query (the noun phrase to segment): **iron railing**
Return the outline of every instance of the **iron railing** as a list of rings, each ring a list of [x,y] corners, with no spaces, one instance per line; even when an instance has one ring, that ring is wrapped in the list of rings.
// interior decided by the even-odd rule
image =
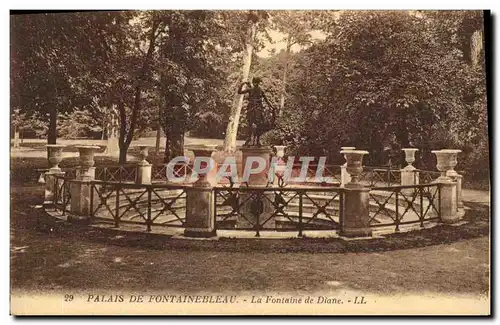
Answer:
[[[217,229],[252,230],[256,232],[256,236],[260,236],[260,231],[266,230],[285,231],[297,231],[301,237],[304,230],[339,230],[343,219],[343,211],[344,189],[337,187],[310,188],[290,187],[268,187],[264,188],[250,187],[215,187],[214,193],[216,224]]]
[[[46,177],[49,177],[48,181],[52,178],[55,184],[54,188],[53,199],[53,204],[55,211],[59,210],[63,216],[64,214],[65,216],[71,201],[71,191],[70,187],[71,177],[60,176],[47,174]]]
[[[279,186],[258,187],[238,186],[230,181],[230,186],[219,185],[213,188],[214,208],[217,229],[238,230],[252,230],[258,237],[263,230],[284,231],[298,231],[300,237],[305,230],[341,230],[344,214],[344,202],[346,189],[325,184],[313,188],[287,185],[281,182]],[[126,224],[144,225],[149,233],[152,226],[175,227],[184,227],[186,219],[186,189],[189,185],[175,185],[162,183],[142,184],[135,184],[136,166],[105,166],[96,168],[96,179],[88,182],[90,193],[90,213],[92,221],[109,223],[116,227]],[[397,232],[403,224],[418,224],[423,228],[426,222],[440,220],[441,187],[439,183],[430,183],[441,173],[429,171],[416,170],[414,175],[419,175],[421,184],[404,186],[396,185],[399,170],[367,167],[363,182],[370,183],[370,227],[394,227]],[[65,169],[65,175],[51,175],[55,180],[53,206],[64,215],[68,212],[71,200],[70,184],[78,174],[74,169]],[[152,180],[162,181],[168,165],[153,165],[152,170]],[[191,166],[181,165],[173,170],[176,177],[185,176],[191,173]],[[331,170],[336,166],[326,166]]]
[[[96,167],[95,174],[95,179],[100,180],[104,182],[135,182],[137,174],[137,166],[131,164],[129,165],[107,166],[102,166]]]
[[[424,227],[424,222],[430,221],[439,220],[441,216],[440,201],[441,203],[441,187],[438,182],[433,184],[427,184],[404,186],[382,187],[376,187],[372,188],[369,195],[371,212],[370,215],[370,227],[377,227],[395,226],[395,231],[398,232],[401,225],[414,224],[420,224],[420,227]]]
[[[103,222],[113,222],[115,227],[120,227],[120,224],[137,224],[146,225],[146,231],[150,232],[152,226],[180,227],[184,227],[185,223],[186,194],[184,186],[175,186],[164,184],[143,184],[109,183],[98,181],[91,181],[90,208],[91,219]]]

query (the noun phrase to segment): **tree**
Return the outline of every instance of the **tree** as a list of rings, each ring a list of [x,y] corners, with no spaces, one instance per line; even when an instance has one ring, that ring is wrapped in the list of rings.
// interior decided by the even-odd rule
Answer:
[[[292,47],[296,45],[303,46],[312,44],[312,39],[311,32],[315,27],[316,13],[309,11],[287,10],[281,10],[279,11],[273,11],[271,19],[273,21],[273,25],[277,30],[285,35],[280,41],[285,43],[285,47],[283,59],[284,65],[283,63],[280,100],[279,104],[280,116],[284,107],[286,94],[287,76],[288,73],[290,56]]]
[[[444,129],[446,134],[465,135],[475,128],[467,117],[479,108],[464,99],[466,95],[484,93],[484,86],[474,86],[482,77],[473,73],[463,59],[463,51],[449,41],[445,41],[443,25],[428,17],[414,12],[372,12],[341,12],[333,27],[329,26],[328,36],[324,42],[320,42],[296,55],[291,63],[294,67],[288,83],[293,92],[289,94],[287,108],[290,112],[282,117],[295,136],[290,142],[291,149],[304,154],[321,155],[326,154],[335,161],[341,162],[341,155],[334,148],[349,145],[373,149],[366,163],[379,163],[378,151],[387,145],[430,147],[438,128]],[[465,143],[463,139],[454,139],[455,146]]]

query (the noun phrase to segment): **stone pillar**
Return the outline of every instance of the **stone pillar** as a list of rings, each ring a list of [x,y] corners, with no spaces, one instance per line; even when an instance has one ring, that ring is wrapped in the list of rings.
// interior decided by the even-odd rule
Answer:
[[[462,151],[458,149],[444,149],[441,151],[449,152],[453,153],[450,159],[450,165],[451,169],[446,172],[446,176],[450,177],[451,179],[457,183],[456,187],[457,203],[457,208],[459,209],[463,209],[464,207],[462,197],[462,184],[463,176],[457,173],[454,169],[456,166],[458,162],[458,154]]]
[[[440,203],[441,217],[441,221],[444,223],[451,224],[460,221],[460,216],[457,212],[457,207],[456,182],[451,181],[447,182],[442,181],[438,183],[440,183],[441,189],[441,196],[440,194],[441,199]]]
[[[240,202],[245,202],[240,208],[240,212],[247,218],[245,218],[238,214],[236,225],[237,228],[256,228],[257,221],[261,224],[270,218],[274,210],[272,202],[274,201],[274,194],[270,192],[264,193],[262,197],[258,197],[254,191],[253,196],[251,192],[240,192]],[[261,157],[266,163],[264,168],[260,173],[250,175],[247,184],[241,184],[241,186],[258,187],[265,188],[268,184],[269,180],[268,175],[270,171],[270,148],[261,146],[249,147],[244,146],[241,148],[242,154],[242,166],[244,170],[247,165],[247,162],[250,157]],[[266,222],[264,227],[269,228],[275,228],[275,222],[274,218]],[[262,212],[258,217],[252,212],[259,208]],[[245,173],[245,170],[242,171],[242,177]],[[255,168],[257,166],[252,165],[251,168]]]
[[[415,160],[415,152],[419,150],[415,148],[405,148],[401,149],[405,152],[405,160],[408,165],[400,170],[401,174],[401,186],[415,185],[419,185],[419,174],[416,168],[412,165]],[[412,189],[402,189],[403,194],[408,195],[412,195],[416,192]]]
[[[199,174],[197,181],[193,183],[191,187],[186,187],[186,223],[184,233],[185,237],[191,237],[206,238],[216,236],[214,203],[213,186],[209,181],[206,174]],[[198,146],[191,149],[194,153],[196,157],[211,157],[212,154],[216,147],[214,146]]]
[[[453,166],[453,156],[457,154],[453,151],[441,150],[435,150],[431,152],[437,156],[437,169],[441,172],[441,176],[433,182],[436,183],[440,183],[441,192],[439,205],[441,214],[441,221],[444,223],[454,223],[460,221],[460,216],[457,212],[457,183],[452,180],[447,174],[448,171],[452,170]]]
[[[344,210],[341,235],[348,237],[358,237],[371,236],[372,232],[369,223],[370,219],[369,212],[369,188],[365,188],[362,184],[358,182],[358,179],[363,170],[362,161],[363,156],[368,153],[367,151],[347,149],[340,152],[344,154],[347,161],[346,171],[351,175],[351,179],[349,183],[345,184],[344,199]]]
[[[463,176],[457,173],[456,177],[455,175],[455,180],[457,184],[457,188],[456,192],[457,198],[457,209],[464,209],[464,205],[462,197],[462,188]]]
[[[350,176],[346,169],[347,167],[347,162],[342,165],[341,166],[341,187],[342,187],[346,186],[344,185],[350,182],[351,180]],[[350,150],[355,150],[355,147],[341,147],[341,151]],[[345,156],[344,154],[344,158],[346,159]]]
[[[62,160],[62,152],[65,145],[49,144],[51,145],[46,145],[48,153],[49,171],[45,173],[45,190],[44,205],[49,205],[53,203],[54,197],[54,193],[56,189],[57,184],[57,180],[55,176],[64,176],[64,171],[63,173],[58,165]]]
[[[363,237],[372,235],[372,230],[369,224],[370,220],[369,211],[369,188],[348,188],[348,185],[344,192],[344,219],[342,224],[341,235],[347,237]]]
[[[148,146],[139,146],[140,150],[140,155],[141,161],[139,161],[137,165],[136,182],[138,184],[151,184],[151,176],[152,166],[146,159],[148,155]]]
[[[75,147],[79,150],[80,164],[77,179],[71,182],[70,187],[71,195],[70,214],[67,220],[71,222],[86,223],[90,222],[91,212],[90,202],[91,198],[91,183],[94,179],[95,168],[93,171],[92,168],[95,163],[94,154],[99,148],[98,146],[79,146]]]

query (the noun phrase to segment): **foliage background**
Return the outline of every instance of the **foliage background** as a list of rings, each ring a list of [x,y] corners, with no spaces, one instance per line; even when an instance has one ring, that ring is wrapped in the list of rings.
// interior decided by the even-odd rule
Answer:
[[[135,138],[154,132],[160,126],[167,136],[166,155],[172,155],[182,149],[184,135],[209,138],[224,138],[242,68],[246,22],[255,18],[259,25],[249,78],[259,76],[269,99],[282,111],[276,130],[265,135],[264,140],[268,144],[285,143],[289,155],[326,155],[332,165],[344,162],[339,152],[341,146],[353,146],[370,151],[365,164],[380,165],[388,162],[384,149],[390,148],[395,164],[404,164],[401,148],[409,146],[420,148],[416,166],[434,169],[435,158],[429,151],[446,147],[463,149],[458,168],[474,177],[489,178],[488,118],[486,104],[484,39],[476,36],[483,34],[483,13],[479,11],[271,11],[267,12],[237,11],[145,11],[20,15],[11,16],[11,103],[12,125],[50,138],[51,129],[61,138],[93,137],[106,139],[109,135],[108,117],[123,105],[123,115],[119,120],[124,126],[119,133]],[[256,56],[257,51],[274,42],[282,42],[282,49],[266,57]],[[243,111],[238,138],[245,138],[245,120]],[[322,39],[313,39],[312,32],[323,35]],[[283,39],[268,36],[278,31]],[[119,148],[125,151],[129,148],[125,144]]]

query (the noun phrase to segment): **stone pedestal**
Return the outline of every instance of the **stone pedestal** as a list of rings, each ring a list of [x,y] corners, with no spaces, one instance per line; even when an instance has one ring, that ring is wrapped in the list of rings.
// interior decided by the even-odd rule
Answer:
[[[62,169],[56,168],[52,168],[49,170],[50,171],[45,173],[45,186],[44,205],[50,205],[54,203],[54,194],[58,185],[58,182],[56,176],[64,176],[65,173],[60,170]],[[61,197],[62,193],[59,193],[58,197]]]
[[[214,200],[213,192],[211,186],[199,187],[194,186],[194,187],[186,189],[186,222],[184,234],[187,237],[191,237],[206,238],[216,236],[215,223]]]
[[[74,223],[85,223],[85,224],[90,222],[91,212],[90,199],[91,201],[91,184],[90,180],[72,180],[70,184],[71,197],[70,204],[70,214],[68,217],[68,221]]]
[[[464,204],[462,198],[462,186],[463,176],[458,174],[456,177],[457,189],[457,207],[458,209],[462,209],[464,208]]]
[[[369,188],[346,188],[345,192],[344,211],[344,219],[342,224],[341,235],[347,237],[363,237],[372,235],[372,230],[369,225],[370,218],[369,213]]]
[[[94,155],[99,148],[98,146],[79,146],[75,147],[79,150],[80,166],[76,180],[72,180],[70,186],[71,195],[70,208],[70,216],[68,216],[68,221],[75,223],[89,223],[92,214],[90,205],[92,182],[95,178]]]
[[[148,156],[148,149],[149,147],[144,145],[140,145],[142,146],[139,146],[140,151],[139,153],[141,160],[137,165],[136,179],[136,183],[139,184],[151,184],[151,175],[152,165],[146,160]]]
[[[460,221],[460,216],[457,212],[457,207],[456,182],[451,181],[445,182],[447,181],[438,181],[441,185],[441,198],[440,202],[441,220],[443,223],[450,224]]]
[[[240,197],[240,202],[246,202],[240,206],[240,212],[247,218],[238,215],[235,229],[236,228],[248,228],[257,229],[257,222],[264,228],[274,229],[276,225],[275,217],[269,219],[274,211],[274,207],[272,203],[275,197],[274,193],[270,192],[264,192],[260,195],[255,194],[258,192],[254,191],[253,193],[249,192],[240,192],[239,199]],[[256,211],[262,212],[258,216],[253,213]]]
[[[462,184],[463,176],[457,173],[454,169],[457,165],[458,161],[458,155],[462,151],[458,149],[445,149],[441,151],[443,151],[448,153],[452,153],[449,161],[450,169],[446,171],[446,176],[450,177],[451,179],[457,183],[456,196],[457,194],[457,208],[462,208],[464,207],[462,199]]]
[[[446,176],[450,177],[452,181],[456,182],[456,191],[457,209],[463,209],[464,207],[463,201],[462,198],[462,186],[463,176],[459,174],[456,171],[452,170],[446,173]]]
[[[441,176],[436,179],[433,183],[440,183],[441,188],[440,203],[441,221],[444,223],[454,223],[460,221],[460,216],[457,210],[457,183],[448,175],[457,173],[453,169],[456,164],[456,156],[459,150],[435,150],[431,152],[436,155],[437,161],[437,169],[441,172]]]
[[[418,185],[419,183],[419,174],[417,170],[414,166],[410,165],[409,165],[404,168],[400,170],[401,174],[401,186]],[[416,191],[413,189],[402,189],[401,192],[406,195],[413,195]]]
[[[140,163],[137,167],[136,182],[138,184],[151,184],[151,178],[152,166],[151,164],[147,164],[141,165]]]
[[[246,173],[248,173],[248,179],[247,183],[242,183],[241,186],[258,187],[265,187],[269,184],[270,163],[270,148],[258,146],[244,146],[241,148],[242,154],[242,164],[243,168],[242,175],[242,182],[244,182]],[[252,228],[256,229],[257,222],[261,224],[265,222],[274,212],[274,208],[271,202],[274,201],[274,194],[269,192],[264,192],[259,196],[256,191],[252,192],[240,192],[240,202],[246,202],[240,207],[240,211],[246,218],[238,215],[236,224],[236,228]],[[247,171],[251,168],[256,169],[258,164],[254,158],[260,159],[263,163],[263,169],[257,173],[251,174]],[[269,228],[275,228],[275,222],[274,218],[266,222],[264,227]],[[253,212],[257,211],[261,212],[258,216]]]
[[[187,237],[191,237],[206,238],[216,236],[215,223],[214,198],[212,184],[209,182],[207,173],[198,173],[198,179],[194,182],[192,187],[186,189],[186,221],[184,235]],[[214,151],[216,150],[216,146],[193,146],[188,149],[194,151],[195,157],[202,157],[209,159]],[[204,162],[199,168],[204,169],[208,167]]]
[[[248,172],[248,179],[247,182],[249,186],[258,187],[263,187],[267,186],[269,180],[268,175],[270,167],[270,150],[268,147],[256,146],[244,146],[241,148],[242,154],[242,165],[243,169],[242,174],[242,182],[246,181],[245,180],[245,172]],[[261,160],[264,162],[262,170],[257,173],[251,173],[247,171],[251,168],[256,169],[258,163],[254,160],[257,159]]]

